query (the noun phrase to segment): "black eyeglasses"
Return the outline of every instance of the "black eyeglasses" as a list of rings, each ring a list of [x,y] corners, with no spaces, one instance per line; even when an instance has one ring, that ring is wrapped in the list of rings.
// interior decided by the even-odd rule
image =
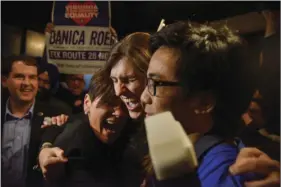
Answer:
[[[147,78],[147,85],[148,91],[152,96],[156,96],[156,89],[157,87],[168,86],[179,86],[181,85],[180,82],[176,82],[164,81],[160,81],[154,80],[150,78]]]

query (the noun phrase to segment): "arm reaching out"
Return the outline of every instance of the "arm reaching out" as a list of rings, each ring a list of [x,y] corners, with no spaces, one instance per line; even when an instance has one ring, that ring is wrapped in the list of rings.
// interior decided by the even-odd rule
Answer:
[[[261,151],[255,148],[243,148],[237,157],[236,161],[229,169],[230,173],[233,175],[237,175],[252,172],[252,173],[261,174],[265,176],[262,180],[252,181],[246,182],[245,185],[247,187],[275,187],[280,186],[280,164],[277,160],[273,160],[264,153]]]

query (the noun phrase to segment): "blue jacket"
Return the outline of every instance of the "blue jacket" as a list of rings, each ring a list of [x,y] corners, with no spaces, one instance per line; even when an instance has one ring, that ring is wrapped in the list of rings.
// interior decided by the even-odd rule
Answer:
[[[197,171],[196,175],[192,174],[193,177],[182,177],[175,179],[164,181],[157,181],[154,176],[148,183],[150,187],[173,187],[171,186],[183,187],[190,186],[190,184],[197,184],[191,186],[194,187],[242,187],[244,186],[244,182],[249,180],[258,179],[258,177],[251,173],[249,174],[245,174],[237,176],[232,176],[229,172],[229,168],[235,161],[239,151],[245,145],[239,140],[237,146],[226,143],[222,143],[214,147],[209,151],[206,154],[202,160]],[[198,184],[198,180],[200,181]]]
[[[235,161],[240,149],[245,146],[240,140],[237,146],[224,143],[218,145],[212,148],[204,157],[197,171],[198,176],[201,182],[201,187],[240,187],[244,186],[244,182],[257,178],[254,174],[245,174],[237,176],[232,176],[229,172],[229,168]]]

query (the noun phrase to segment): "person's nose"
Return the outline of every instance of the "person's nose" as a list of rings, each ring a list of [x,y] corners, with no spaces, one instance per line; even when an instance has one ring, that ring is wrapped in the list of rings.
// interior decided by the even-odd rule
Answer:
[[[126,85],[123,83],[119,81],[116,83],[114,83],[115,92],[116,96],[120,97],[125,91],[126,89]]]
[[[141,101],[144,107],[145,104],[151,104],[152,102],[151,96],[148,92],[148,88],[146,87],[141,96]]]
[[[123,112],[121,108],[122,107],[115,107],[113,110],[113,111],[112,115],[118,117],[122,116]]]
[[[80,81],[79,80],[75,80],[74,82],[75,86],[79,86],[80,85]]]
[[[28,86],[31,85],[31,81],[30,78],[26,77],[25,77],[22,83],[24,86]]]

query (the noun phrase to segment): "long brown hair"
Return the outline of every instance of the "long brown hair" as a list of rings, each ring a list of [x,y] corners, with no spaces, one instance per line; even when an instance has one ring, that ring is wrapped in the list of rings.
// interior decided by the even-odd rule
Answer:
[[[149,49],[149,44],[150,34],[143,32],[136,32],[127,36],[119,42],[114,45],[111,51],[108,59],[105,65],[102,69],[109,77],[111,69],[118,63],[118,61],[124,57],[128,58],[131,63],[133,64],[134,68],[145,76],[148,68],[148,66],[151,56]]]
[[[136,32],[127,36],[123,39],[114,45],[111,51],[108,59],[105,65],[101,70],[103,75],[109,77],[111,70],[118,62],[118,61],[124,57],[128,58],[128,61],[132,63],[135,70],[141,73],[145,78],[151,56],[149,48],[150,34],[143,32]],[[147,149],[142,147],[146,147],[147,143],[143,121],[141,121],[140,124],[135,126],[138,132],[136,136],[133,137],[132,141],[137,144],[136,150],[141,157],[141,165],[143,169],[143,173],[145,176],[152,173],[152,166],[148,151],[145,150]]]

